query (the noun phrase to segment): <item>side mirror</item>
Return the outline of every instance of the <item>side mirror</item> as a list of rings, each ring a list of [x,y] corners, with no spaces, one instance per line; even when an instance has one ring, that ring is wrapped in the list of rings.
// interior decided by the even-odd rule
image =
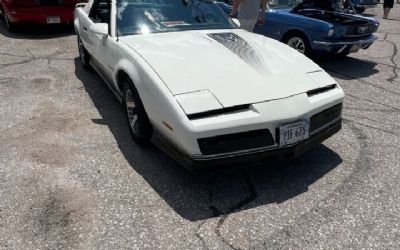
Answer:
[[[92,25],[91,25],[89,29],[90,29],[90,31],[96,34],[106,36],[108,35],[108,24],[106,23],[96,23]]]
[[[240,21],[236,18],[231,18],[234,23],[239,27],[240,27]]]

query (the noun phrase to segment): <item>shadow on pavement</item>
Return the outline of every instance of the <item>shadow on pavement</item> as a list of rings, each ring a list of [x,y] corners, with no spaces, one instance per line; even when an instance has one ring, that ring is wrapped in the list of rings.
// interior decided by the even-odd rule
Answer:
[[[280,203],[306,192],[309,186],[339,165],[342,161],[339,155],[330,149],[322,145],[301,157],[292,161],[276,165],[223,172],[197,174],[189,172],[168,157],[154,146],[140,147],[135,144],[130,135],[122,106],[113,95],[106,85],[96,73],[84,71],[78,58],[75,61],[75,75],[81,80],[86,91],[103,119],[92,120],[98,124],[106,125],[113,135],[123,155],[134,171],[141,175],[165,202],[180,216],[191,221],[195,221],[252,208],[271,203]]]
[[[398,19],[389,17],[385,20],[396,21],[400,21],[400,19]]]
[[[370,13],[363,13],[362,16],[369,17],[374,17],[377,15]]]
[[[0,34],[10,38],[17,39],[45,40],[46,39],[56,38],[68,36],[75,34],[75,31],[72,25],[45,25],[23,24],[19,25],[15,27],[15,31],[9,32],[5,26],[0,15]]]
[[[340,79],[359,78],[366,78],[372,75],[379,73],[379,70],[374,67],[378,64],[371,61],[366,60],[362,60],[349,56],[345,57],[327,57],[321,58],[316,60],[316,63],[322,68],[329,72],[331,75]]]

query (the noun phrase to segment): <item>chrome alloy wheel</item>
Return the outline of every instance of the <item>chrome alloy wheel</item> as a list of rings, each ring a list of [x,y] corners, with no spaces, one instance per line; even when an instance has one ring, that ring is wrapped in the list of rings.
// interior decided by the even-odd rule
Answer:
[[[288,45],[293,48],[302,53],[305,54],[306,50],[306,45],[303,39],[299,37],[295,36],[294,36],[287,41],[287,45]]]
[[[132,131],[136,134],[138,134],[138,116],[136,107],[136,103],[134,99],[132,91],[129,88],[126,93],[126,99],[125,101],[126,105],[126,109],[129,121],[130,127],[131,125]]]

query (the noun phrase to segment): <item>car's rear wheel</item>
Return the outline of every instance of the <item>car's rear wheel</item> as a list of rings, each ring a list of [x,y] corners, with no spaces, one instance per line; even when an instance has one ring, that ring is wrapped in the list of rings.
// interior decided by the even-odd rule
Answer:
[[[308,56],[311,54],[311,48],[308,41],[307,37],[299,32],[293,32],[293,33],[286,35],[284,39],[283,40],[284,43],[300,52],[300,53],[304,54]]]
[[[15,29],[15,24],[10,21],[7,15],[2,7],[0,6],[2,14],[3,21],[6,27],[9,32],[13,32]]]
[[[132,82],[128,79],[124,79],[124,101],[127,119],[129,126],[130,131],[135,141],[141,144],[149,142],[152,134],[152,127],[150,123],[142,102],[138,93]]]
[[[344,52],[342,52],[335,54],[334,55],[334,56],[342,58],[343,57],[345,57],[349,55],[351,53],[348,51]]]
[[[363,14],[361,13],[365,12],[366,9],[363,7],[356,7],[355,10],[357,14]]]
[[[85,48],[83,43],[79,36],[77,36],[78,47],[80,60],[82,64],[85,69],[89,69],[90,67],[90,56],[88,52]]]

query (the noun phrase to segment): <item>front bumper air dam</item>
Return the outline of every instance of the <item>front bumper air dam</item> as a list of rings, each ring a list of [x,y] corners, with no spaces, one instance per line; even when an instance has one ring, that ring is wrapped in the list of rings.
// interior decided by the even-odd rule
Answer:
[[[261,152],[253,152],[246,154],[224,156],[220,158],[205,159],[194,159],[182,151],[157,131],[155,130],[153,134],[152,141],[155,145],[190,171],[202,171],[221,170],[247,167],[260,165],[264,165],[270,163],[275,163],[290,159],[296,158],[307,151],[321,144],[322,142],[336,133],[342,128],[342,121],[340,120],[306,140],[289,147],[268,149]]]

